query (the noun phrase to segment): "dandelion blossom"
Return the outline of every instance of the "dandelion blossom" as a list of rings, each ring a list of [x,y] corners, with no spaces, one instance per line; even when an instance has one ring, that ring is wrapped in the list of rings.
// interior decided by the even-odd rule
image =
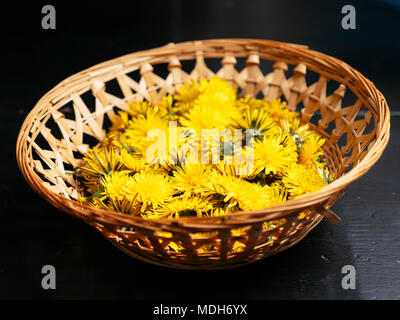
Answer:
[[[104,187],[104,191],[105,195],[111,199],[116,199],[120,200],[127,196],[126,191],[125,193],[124,189],[131,178],[130,177],[126,171],[117,171],[119,172],[114,172],[109,175],[103,176],[101,182],[102,180],[102,184]]]
[[[190,83],[186,82],[181,86],[178,88],[178,92],[176,93],[174,97],[177,102],[176,101],[175,107],[173,110],[176,112],[183,112],[188,110],[196,99],[197,99],[201,92],[199,87],[197,83],[193,78]]]
[[[145,168],[146,162],[142,157],[131,155],[124,147],[121,151],[121,161],[126,169],[132,170],[134,173],[139,172]]]
[[[283,119],[290,121],[298,117],[298,113],[294,111],[292,111],[286,108],[286,102],[279,99],[276,99],[271,101],[265,105],[265,110],[269,113],[270,117],[276,121],[278,123]]]
[[[203,193],[205,188],[201,186],[208,182],[212,173],[211,168],[203,164],[191,164],[189,163],[176,168],[176,169],[173,173],[172,181],[175,187],[178,191],[190,194],[195,193]]]
[[[318,171],[315,167],[309,167],[299,164],[292,164],[288,169],[282,179],[283,183],[288,190],[291,198],[297,198],[303,195],[315,192],[323,188],[327,183],[321,176]]]
[[[310,135],[305,142],[301,147],[299,151],[299,156],[298,163],[307,166],[312,166],[314,165],[319,167],[323,167],[326,165],[321,160],[322,155],[323,157],[324,152],[322,148],[326,140],[316,135]]]
[[[192,197],[178,197],[169,202],[165,203],[164,205],[157,209],[151,214],[146,217],[151,219],[158,218],[168,217],[169,218],[176,218],[188,216],[196,216],[200,217],[204,214],[213,210],[213,205],[204,198],[196,196]]]
[[[157,208],[166,202],[172,199],[172,197],[176,191],[170,181],[169,177],[164,175],[151,173],[147,172],[142,172],[134,175],[128,182],[123,191],[128,195],[132,197],[136,197],[136,201],[141,202],[141,211],[144,212],[148,209],[153,209]]]
[[[269,201],[268,193],[264,188],[257,184],[254,184],[233,176],[223,176],[215,174],[211,178],[209,182],[205,184],[205,187],[208,195],[223,199],[223,202],[227,203],[227,208],[233,208],[245,210],[252,210],[264,208],[268,206],[268,199]]]
[[[195,102],[193,108],[186,113],[180,120],[180,122],[183,126],[194,129],[198,132],[202,129],[211,129],[216,128],[220,130],[228,129],[231,125],[232,119],[238,117],[239,110],[234,107],[234,102],[227,100],[226,101],[217,99],[213,96],[204,94],[199,97]]]
[[[254,143],[254,160],[255,166],[259,168],[267,174],[279,174],[285,171],[286,168],[291,164],[296,162],[298,157],[297,152],[296,146],[293,141],[285,136],[275,135],[277,136],[264,136],[263,139]]]

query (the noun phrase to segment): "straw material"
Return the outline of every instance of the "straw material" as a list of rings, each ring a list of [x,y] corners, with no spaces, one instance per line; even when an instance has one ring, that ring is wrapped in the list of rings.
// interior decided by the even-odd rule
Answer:
[[[252,262],[288,248],[298,242],[325,217],[334,223],[340,219],[328,208],[342,195],[349,184],[367,172],[380,157],[389,140],[390,114],[384,97],[368,79],[342,61],[298,45],[264,40],[236,39],[219,39],[172,44],[131,54],[102,63],[69,77],[43,96],[23,123],[17,142],[17,159],[21,171],[32,188],[57,208],[83,220],[93,226],[121,250],[140,260],[169,267],[194,269],[213,269],[234,267]],[[301,111],[301,120],[325,137],[329,168],[338,178],[320,191],[270,208],[248,212],[241,212],[226,216],[206,218],[186,217],[176,220],[147,220],[90,207],[77,201],[80,190],[70,171],[81,164],[82,154],[104,137],[109,122],[119,110],[127,110],[129,100],[145,100],[156,103],[167,93],[173,94],[182,83],[191,79],[209,78],[215,75],[227,79],[244,94],[270,99],[281,98],[287,101],[289,109]],[[286,223],[271,229],[263,229],[264,222],[284,218]],[[269,73],[263,74],[261,63],[274,62]],[[168,247],[171,240],[184,248],[176,253]],[[169,73],[165,79],[157,75],[155,69],[163,68]],[[241,251],[234,250],[234,244],[240,244]],[[200,250],[211,245],[213,251]],[[234,231],[244,227],[242,235]],[[217,62],[218,71],[211,68]],[[299,214],[307,209],[308,215]]]

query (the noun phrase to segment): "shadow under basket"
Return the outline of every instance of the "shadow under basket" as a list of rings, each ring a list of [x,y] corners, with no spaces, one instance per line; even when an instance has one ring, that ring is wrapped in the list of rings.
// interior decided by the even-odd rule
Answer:
[[[325,217],[334,222],[340,219],[329,209],[344,192],[348,185],[368,171],[377,162],[389,140],[390,112],[384,97],[369,80],[345,63],[337,59],[309,49],[305,46],[264,40],[246,39],[218,39],[171,44],[162,47],[130,54],[102,63],[69,77],[42,97],[23,123],[17,142],[17,161],[21,171],[32,188],[57,208],[83,220],[94,227],[122,251],[142,261],[164,266],[189,269],[221,269],[244,265],[289,248],[300,240]],[[288,202],[261,210],[235,213],[227,216],[206,218],[186,217],[179,219],[148,220],[91,207],[78,201],[79,187],[70,171],[81,163],[82,155],[105,137],[107,127],[118,110],[127,110],[129,100],[147,100],[155,104],[167,93],[174,94],[179,86],[191,79],[209,78],[215,75],[230,81],[242,95],[270,99],[280,98],[287,101],[287,109],[300,111],[302,123],[307,123],[326,139],[325,147],[330,171],[336,175],[337,179],[319,191]],[[270,229],[264,228],[266,221],[281,220],[280,224]],[[177,253],[169,245],[171,241],[184,248]]]

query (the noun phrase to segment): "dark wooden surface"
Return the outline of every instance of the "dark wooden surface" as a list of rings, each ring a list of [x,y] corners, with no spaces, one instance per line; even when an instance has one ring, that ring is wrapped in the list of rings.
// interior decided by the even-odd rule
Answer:
[[[394,114],[400,110],[399,78],[400,64],[400,44],[397,34],[400,24],[400,12],[394,1],[353,1],[357,11],[357,30],[343,31],[340,26],[342,1],[215,1],[185,2],[167,1],[132,2],[127,7],[116,4],[112,7],[96,3],[84,5],[77,3],[57,4],[57,30],[45,31],[40,28],[41,4],[17,3],[0,12],[4,46],[1,54],[0,105],[1,162],[0,171],[0,299],[94,299],[154,299],[187,298],[268,299],[400,299],[400,173],[399,168],[400,146],[400,117],[393,116],[390,142],[380,161],[364,176],[350,186],[346,194],[332,209],[344,220],[334,225],[324,220],[300,243],[286,251],[242,268],[223,271],[184,271],[157,267],[139,262],[119,251],[88,225],[55,209],[32,191],[19,173],[15,159],[15,142],[22,121],[39,98],[65,77],[98,63],[127,53],[176,41],[223,37],[240,37],[263,38],[307,44],[314,49],[337,57],[347,62],[371,79],[385,95]],[[41,267],[47,264],[55,265],[57,273],[57,290],[44,291],[41,287]],[[341,286],[343,265],[355,265],[357,289],[344,291]]]

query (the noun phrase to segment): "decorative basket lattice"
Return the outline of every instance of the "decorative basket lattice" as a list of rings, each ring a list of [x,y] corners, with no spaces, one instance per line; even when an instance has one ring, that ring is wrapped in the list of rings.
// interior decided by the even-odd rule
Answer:
[[[17,159],[21,171],[32,188],[57,208],[79,218],[93,226],[110,241],[129,255],[150,263],[179,268],[216,269],[243,265],[286,249],[298,242],[325,217],[334,222],[339,218],[328,208],[341,196],[348,185],[368,171],[381,155],[389,139],[390,113],[385,99],[372,83],[357,71],[338,59],[310,50],[303,46],[271,41],[243,39],[219,39],[171,44],[158,48],[130,54],[92,67],[66,79],[42,97],[23,123],[17,142]],[[156,104],[164,94],[173,93],[183,82],[192,79],[209,78],[214,75],[227,79],[244,94],[271,99],[280,97],[288,102],[288,109],[301,111],[301,119],[326,138],[326,153],[329,157],[329,168],[339,178],[320,191],[283,204],[261,210],[237,213],[223,217],[201,218],[186,217],[178,220],[148,220],[94,208],[78,202],[78,186],[70,171],[79,165],[83,154],[104,137],[108,125],[118,109],[127,110],[130,99],[147,100]],[[264,222],[284,218],[286,222],[268,231],[263,226]],[[170,240],[185,248],[178,253],[169,248]],[[233,245],[238,241],[243,244],[242,252],[234,252]],[[212,245],[214,249],[208,253],[198,249],[206,245]],[[272,70],[266,74],[262,72],[272,60]],[[246,231],[237,237],[235,230],[243,227]],[[306,216],[299,214],[306,209],[310,213]]]

